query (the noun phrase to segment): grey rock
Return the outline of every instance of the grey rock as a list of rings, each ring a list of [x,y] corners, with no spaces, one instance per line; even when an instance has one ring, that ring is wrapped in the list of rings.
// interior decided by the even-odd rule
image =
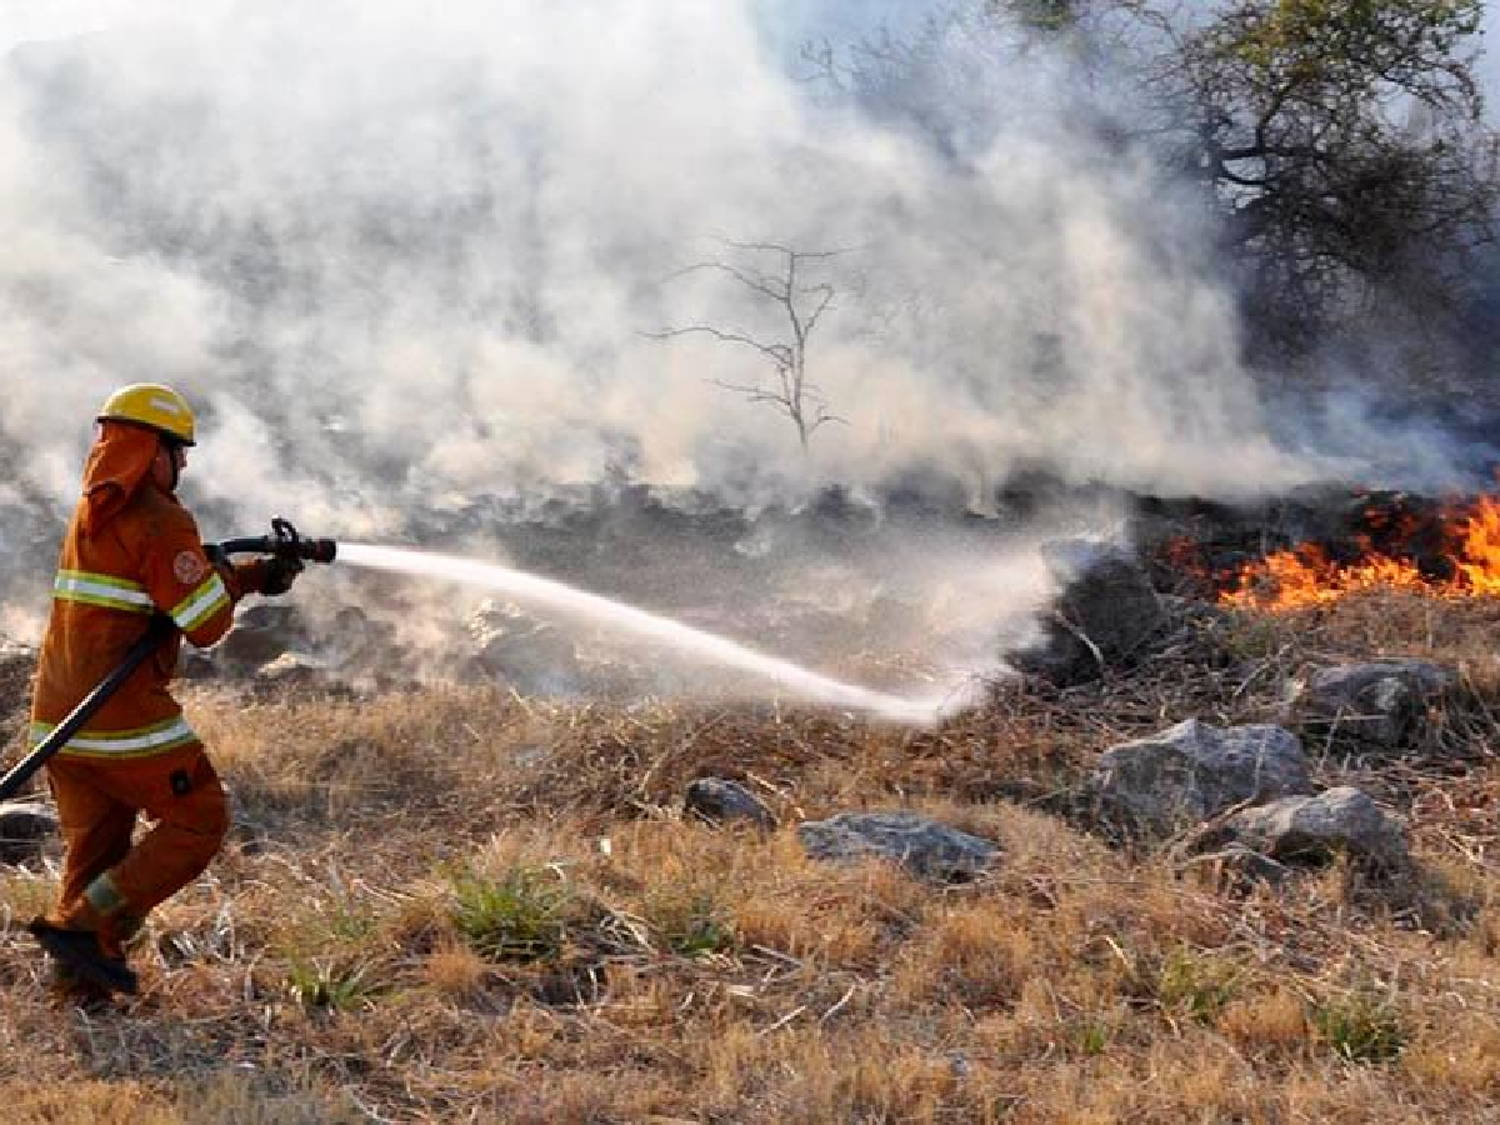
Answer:
[[[36,651],[29,646],[0,635],[0,717],[29,708],[32,677],[35,669]]]
[[[304,654],[286,651],[257,670],[254,679],[254,687],[257,692],[277,694],[289,691],[314,689],[328,686],[332,681],[326,662]]]
[[[575,646],[551,625],[541,622],[512,607],[487,600],[470,618],[466,626],[475,643],[474,660],[475,670],[485,678],[499,678],[524,694],[547,695],[571,695],[579,691],[583,678]]]
[[[1363,791],[1347,786],[1331,789],[1313,797],[1302,796],[1290,797],[1235,813],[1227,819],[1224,828],[1237,842],[1284,863],[1319,863],[1340,852],[1387,869],[1404,869],[1411,864],[1404,829]]]
[[[838,814],[828,820],[805,822],[797,828],[800,841],[811,858],[842,863],[873,856],[891,859],[919,875],[951,881],[971,879],[983,872],[1000,852],[997,843],[967,834],[924,815],[901,811]]]
[[[0,863],[15,865],[27,862],[39,856],[48,839],[59,832],[59,824],[55,812],[44,804],[27,802],[0,803]]]
[[[185,644],[179,654],[175,677],[181,682],[204,682],[216,679],[221,671],[213,650],[202,650]]]
[[[708,821],[716,823],[737,820],[748,820],[763,828],[773,828],[777,820],[761,801],[737,782],[718,778],[699,778],[690,783],[684,797],[684,809]]]
[[[258,603],[243,610],[237,615],[234,627],[213,651],[217,663],[231,670],[245,672],[264,666],[291,649],[308,645],[309,635],[294,605],[283,603]]]
[[[1413,743],[1428,705],[1456,682],[1453,672],[1428,660],[1390,659],[1315,669],[1294,684],[1287,716],[1308,734],[1346,751],[1399,752]]]
[[[1112,667],[1124,666],[1142,654],[1169,624],[1167,612],[1145,569],[1128,553],[1110,544],[1083,540],[1065,540],[1044,545],[1043,555],[1064,589],[1043,624],[1044,640],[1031,648],[1008,658],[1019,670],[1062,687],[1096,680]]]
[[[1084,791],[1101,818],[1126,829],[1150,835],[1163,835],[1215,815],[1238,803],[1313,792],[1308,763],[1296,736],[1282,727],[1265,724],[1219,728],[1191,718],[1151,737],[1116,745],[1103,754]]]

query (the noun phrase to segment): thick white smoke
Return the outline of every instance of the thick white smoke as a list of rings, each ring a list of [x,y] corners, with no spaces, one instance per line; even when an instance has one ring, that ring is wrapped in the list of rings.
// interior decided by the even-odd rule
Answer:
[[[592,1],[431,4],[386,0],[379,4],[226,4],[197,6],[77,5],[70,16],[97,33],[12,46],[0,85],[0,314],[5,324],[3,433],[48,495],[69,500],[92,406],[118,382],[154,377],[180,384],[211,412],[194,475],[198,489],[261,512],[291,491],[364,532],[443,495],[523,492],[623,471],[643,481],[757,495],[827,482],[874,483],[915,467],[959,473],[980,497],[1016,463],[1051,463],[1065,474],[1165,492],[1240,493],[1285,483],[1296,471],[1271,448],[1237,352],[1234,316],[1202,250],[1206,234],[1148,163],[1105,155],[1049,112],[1046,91],[1007,90],[1025,108],[972,159],[954,161],[815,92],[767,42],[765,7],[656,0],[625,6]],[[809,371],[843,422],[819,429],[804,465],[789,420],[713,383],[754,384],[770,375],[763,354],[701,338],[651,339],[651,330],[702,322],[775,342],[786,335],[776,309],[721,272],[673,273],[707,259],[775,273],[776,258],[731,250],[722,239],[844,252],[818,272],[839,294],[809,345]]]
[[[142,379],[175,383],[203,409],[203,436],[188,477],[192,498],[220,516],[209,532],[251,533],[278,511],[320,534],[375,540],[409,535],[414,522],[487,496],[542,499],[568,487],[620,479],[701,492],[750,509],[836,483],[870,490],[917,473],[958,481],[976,509],[1019,467],[1164,494],[1250,495],[1295,484],[1312,470],[1276,449],[1239,353],[1236,321],[1203,215],[1160,168],[1078,124],[1057,65],[1009,68],[955,40],[952,60],[984,78],[967,92],[977,123],[937,144],[877,108],[812,81],[796,47],[804,35],[875,32],[842,3],[801,10],[749,0],[554,0],[136,3],[0,4],[0,457],[13,477],[0,509],[26,498],[58,518],[72,505],[94,408],[115,385]],[[771,345],[788,339],[783,310],[711,263],[777,279],[782,259],[735,242],[838,254],[805,262],[807,287],[830,286],[835,299],[808,342],[808,371],[839,420],[818,428],[804,457],[789,418],[730,389],[769,380],[766,353],[697,334],[660,339],[660,330],[702,325]],[[1049,593],[1038,566],[933,539],[865,564],[891,590],[1009,630]],[[44,576],[35,542],[0,528],[0,570]],[[894,93],[940,102],[938,65]],[[948,659],[973,669],[995,650],[989,637]],[[812,571],[788,568],[789,587],[818,590]]]

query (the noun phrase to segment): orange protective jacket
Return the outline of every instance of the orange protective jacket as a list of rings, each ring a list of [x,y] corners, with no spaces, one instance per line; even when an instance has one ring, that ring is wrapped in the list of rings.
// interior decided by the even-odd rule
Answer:
[[[234,605],[244,593],[259,590],[263,572],[259,562],[220,570],[207,559],[194,519],[173,495],[163,491],[150,480],[150,467],[160,440],[152,431],[107,421],[85,467],[84,496],[68,527],[61,553],[48,627],[39,658],[30,734],[33,747],[122,660],[131,646],[144,635],[154,612],[168,613],[180,630],[127,679],[61,752],[65,756],[111,759],[149,757],[199,742],[168,689],[184,636],[198,648],[215,644],[231,626]]]

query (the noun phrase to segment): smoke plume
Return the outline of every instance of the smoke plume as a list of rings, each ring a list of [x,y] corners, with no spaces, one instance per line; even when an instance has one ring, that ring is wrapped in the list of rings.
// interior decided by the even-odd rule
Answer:
[[[873,33],[841,4],[807,10],[740,0],[555,1],[150,4],[0,4],[0,458],[9,469],[2,571],[42,572],[35,553],[72,504],[95,407],[115,385],[143,379],[174,383],[202,409],[202,436],[185,486],[220,534],[258,528],[272,512],[290,512],[319,534],[387,539],[484,496],[528,505],[612,480],[690,491],[745,510],[805,499],[831,483],[869,494],[911,479],[956,481],[970,509],[988,510],[997,486],[1022,467],[1161,494],[1248,495],[1289,486],[1327,469],[1279,450],[1241,358],[1233,303],[1215,268],[1206,217],[1149,158],[1108,144],[1069,113],[1058,66],[988,68],[976,127],[933,137],[810,76],[799,44],[812,35]],[[769,384],[791,326],[757,281],[781,281],[782,256],[760,245],[811,255],[798,284],[831,298],[805,345],[806,372],[830,415],[803,450],[788,416],[750,393]],[[979,65],[955,39],[953,65]]]
[[[956,474],[981,495],[1017,464],[1049,463],[1069,476],[1167,492],[1231,493],[1283,483],[1298,471],[1268,443],[1250,381],[1238,364],[1234,313],[1203,252],[1205,233],[1164,175],[1139,158],[1111,157],[1047,109],[1046,88],[1006,90],[1026,111],[961,162],[814,89],[745,5],[654,0],[622,10],[596,1],[430,5],[392,0],[376,5],[223,4],[143,19],[100,3],[79,13],[94,33],[11,46],[0,101],[0,217],[9,251],[0,267],[8,403],[2,430],[38,489],[65,502],[95,403],[118,382],[150,378],[178,383],[209,411],[196,483],[255,510],[292,492],[362,527],[447,494],[516,493],[622,473],[653,484],[704,488],[751,501],[829,482],[873,485],[918,467]],[[721,271],[677,272],[705,261],[775,273],[776,261],[728,242],[839,252],[811,280],[837,293],[807,348],[808,372],[841,422],[821,428],[804,460],[787,417],[721,385],[756,386],[772,375],[765,354],[704,337],[652,338],[651,331],[697,323],[775,343],[787,335],[778,308]]]

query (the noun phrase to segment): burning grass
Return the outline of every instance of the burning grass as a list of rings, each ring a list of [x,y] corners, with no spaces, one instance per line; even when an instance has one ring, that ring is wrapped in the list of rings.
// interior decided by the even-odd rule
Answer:
[[[1372,592],[1405,591],[1440,599],[1493,598],[1500,590],[1500,498],[1481,497],[1469,502],[1451,505],[1439,514],[1436,527],[1425,529],[1438,543],[1420,552],[1403,546],[1424,529],[1398,519],[1393,527],[1387,513],[1368,512],[1369,533],[1357,537],[1358,557],[1336,560],[1319,543],[1303,543],[1240,566],[1221,598],[1226,604],[1276,610],[1287,610],[1335,604],[1352,595]]]
[[[315,698],[261,705],[204,690],[191,705],[240,806],[236,839],[203,881],[159,911],[137,956],[147,980],[144,997],[118,1013],[89,1016],[48,1011],[31,946],[17,928],[51,887],[48,873],[9,872],[0,883],[6,1020],[0,1022],[0,1083],[13,1121],[953,1121],[1080,1122],[1485,1120],[1500,1093],[1500,873],[1496,869],[1500,680],[1488,645],[1499,609],[1484,599],[1440,600],[1376,591],[1280,615],[1247,608],[1183,612],[1170,644],[1132,673],[1073,690],[1002,685],[985,708],[923,733],[774,708],[703,709],[649,700],[626,706],[544,704],[495,690],[432,689],[360,700]],[[1371,784],[1409,820],[1421,873],[1407,886],[1378,885],[1352,869],[1301,875],[1280,889],[1225,884],[1164,848],[1121,850],[1093,833],[1066,795],[1105,746],[1190,716],[1236,723],[1274,717],[1287,679],[1310,662],[1393,653],[1432,656],[1462,669],[1461,685],[1433,716],[1426,752],[1396,766],[1322,759],[1322,781]],[[838,869],[807,860],[794,835],[796,821],[854,808],[914,807],[1001,844],[1004,858],[992,875],[968,885],[936,886],[879,863]],[[710,773],[750,786],[782,821],[772,832],[700,824],[677,811],[686,782]]]

